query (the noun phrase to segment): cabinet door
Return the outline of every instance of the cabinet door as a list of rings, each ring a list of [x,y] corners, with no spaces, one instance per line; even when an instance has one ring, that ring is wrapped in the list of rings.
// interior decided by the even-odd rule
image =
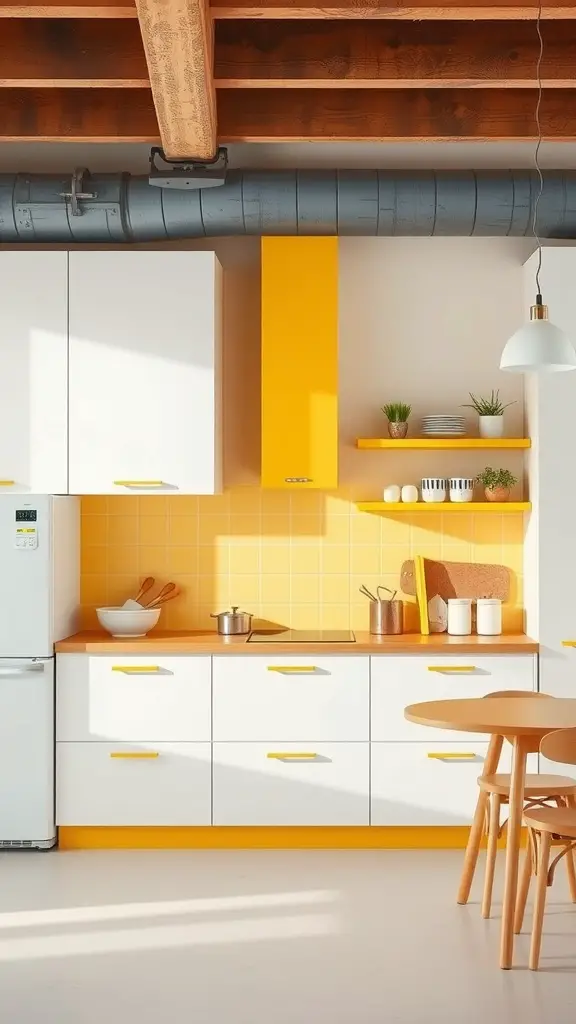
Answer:
[[[369,825],[369,743],[325,743],[303,742],[299,744],[213,743],[213,825],[302,825]]]
[[[2,299],[0,308],[0,492],[66,493],[68,488],[67,471],[67,365],[68,361],[67,320],[67,252],[15,251],[0,252],[0,279],[2,283]]]
[[[211,252],[93,252],[70,253],[70,488],[73,493],[138,493],[165,492],[209,494],[220,489],[219,430],[218,264]]]
[[[262,485],[267,488],[332,489],[338,485],[338,239],[315,237],[262,238]]]

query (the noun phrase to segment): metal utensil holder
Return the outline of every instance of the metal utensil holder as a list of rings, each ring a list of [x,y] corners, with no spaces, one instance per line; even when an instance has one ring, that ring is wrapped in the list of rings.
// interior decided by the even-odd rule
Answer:
[[[373,635],[398,635],[403,633],[403,602],[399,600],[380,600],[370,602],[370,633]]]

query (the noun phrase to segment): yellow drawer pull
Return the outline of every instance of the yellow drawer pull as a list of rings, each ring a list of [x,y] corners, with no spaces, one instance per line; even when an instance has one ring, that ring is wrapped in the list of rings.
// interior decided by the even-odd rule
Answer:
[[[301,666],[283,666],[268,666],[268,671],[283,673],[314,673],[316,670],[316,666],[311,665]]]
[[[314,752],[270,752],[266,755],[268,759],[307,760],[315,759],[318,755]]]
[[[428,752],[426,756],[430,759],[475,759],[477,755],[473,752]]]
[[[156,665],[130,666],[114,665],[111,670],[114,672],[130,673],[134,674],[149,673],[160,673],[160,666]]]
[[[448,672],[453,672],[457,673],[466,672],[471,672],[476,670],[476,666],[472,665],[428,665],[428,671],[441,673]]]
[[[567,647],[576,647],[576,640],[566,640],[562,641],[562,646]]]
[[[7,480],[3,479],[1,480],[0,481],[0,486],[12,486],[16,483],[15,482],[14,480]]]
[[[164,486],[164,481],[160,480],[114,480],[113,482],[115,486],[136,487],[160,487]]]
[[[159,757],[159,753],[151,751],[149,752],[132,752],[111,752],[109,757],[116,759],[155,759]]]

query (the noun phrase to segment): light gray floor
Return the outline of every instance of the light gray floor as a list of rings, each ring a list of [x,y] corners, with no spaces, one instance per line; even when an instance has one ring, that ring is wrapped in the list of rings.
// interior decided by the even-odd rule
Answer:
[[[462,856],[459,852],[294,851],[90,852],[0,854],[0,1012],[3,1022],[30,1024],[238,1024],[436,1024],[573,1023],[576,1011],[576,909],[568,901],[564,872],[559,871],[546,916],[541,973],[526,971],[528,935],[517,941],[516,970],[504,973],[498,969],[499,905],[491,922],[480,920],[477,883],[472,904],[465,908],[455,906],[454,897]]]

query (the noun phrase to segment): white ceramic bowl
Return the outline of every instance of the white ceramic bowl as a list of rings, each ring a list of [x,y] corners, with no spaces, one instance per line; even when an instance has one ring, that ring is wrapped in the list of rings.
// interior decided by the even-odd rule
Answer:
[[[114,637],[143,637],[157,624],[162,608],[136,610],[119,607],[96,608],[98,619],[102,627]]]

